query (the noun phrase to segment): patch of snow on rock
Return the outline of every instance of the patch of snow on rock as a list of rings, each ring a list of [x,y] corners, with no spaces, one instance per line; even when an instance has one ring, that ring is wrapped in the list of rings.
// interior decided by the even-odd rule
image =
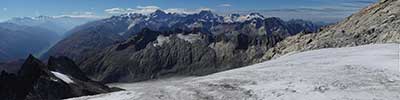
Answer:
[[[191,43],[197,42],[196,41],[201,39],[201,38],[200,34],[187,34],[189,35],[178,34],[177,37]]]
[[[50,72],[52,73],[58,78],[67,83],[73,83],[75,82],[66,75],[58,72],[52,71]]]
[[[155,46],[161,46],[165,43],[168,43],[170,41],[170,37],[161,35],[160,34],[157,38],[156,42],[152,45]]]
[[[247,21],[248,20],[257,19],[262,19],[266,18],[262,15],[258,13],[252,13],[246,16]]]

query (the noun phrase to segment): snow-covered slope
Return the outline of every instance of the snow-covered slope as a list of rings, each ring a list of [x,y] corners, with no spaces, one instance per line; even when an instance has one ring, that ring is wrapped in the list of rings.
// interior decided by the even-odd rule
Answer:
[[[261,20],[265,19],[265,17],[259,13],[251,13],[247,15],[233,14],[226,16],[224,16],[224,22],[227,23],[243,22],[248,21]]]
[[[218,73],[202,77],[195,77],[168,79],[126,84],[112,84],[112,86],[118,86],[129,91],[117,92],[93,96],[77,98],[71,100],[163,100],[262,100],[400,100],[400,86],[400,61],[399,57],[400,49],[400,44],[375,44],[356,47],[344,48],[334,48],[317,50],[288,55],[281,57],[277,59],[254,65],[233,70]]]

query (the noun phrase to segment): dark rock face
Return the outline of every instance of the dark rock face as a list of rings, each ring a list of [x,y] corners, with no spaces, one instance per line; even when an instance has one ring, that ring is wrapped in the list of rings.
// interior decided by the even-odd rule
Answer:
[[[17,76],[15,74],[11,74],[4,71],[2,71],[0,75],[0,97],[2,97],[2,99],[7,100],[18,100],[17,97],[17,95],[21,95],[22,94],[17,94],[17,91],[20,91],[15,88],[18,84],[16,83],[20,83],[17,80]],[[18,99],[21,100],[23,99]]]
[[[9,61],[0,63],[0,71],[4,71],[10,73],[17,73],[20,68],[24,62],[26,60],[21,59],[17,59],[19,60],[13,60]]]
[[[144,29],[141,33],[136,34],[126,41],[109,47],[102,52],[92,57],[81,64],[83,71],[96,80],[104,82],[126,82],[139,81],[175,75],[204,75],[234,68],[236,68],[257,62],[257,59],[261,58],[265,51],[272,47],[276,42],[280,40],[279,36],[276,37],[267,35],[245,34],[246,33],[232,34],[229,33],[216,35],[207,33],[200,30],[194,31],[172,31],[164,32],[152,31],[148,29]]]
[[[102,53],[82,64],[84,71],[88,73],[96,79],[105,82],[128,81],[137,81],[150,79],[170,75],[204,75],[220,70],[216,68],[217,58],[215,52],[207,45],[205,38],[197,42],[193,43],[188,42],[177,37],[176,34],[171,34],[166,41],[170,41],[164,43],[160,46],[154,46],[156,40],[158,36],[163,34],[152,31],[148,31],[145,33],[139,33],[126,42],[111,47]],[[124,49],[120,47],[124,45]]]
[[[0,95],[2,98],[2,100],[59,100],[67,98],[74,97],[104,93],[111,92],[115,90],[96,82],[91,80],[85,76],[72,61],[67,58],[63,57],[57,58],[50,58],[49,65],[46,65],[32,56],[29,56],[17,74],[11,74],[3,71],[0,76]]]

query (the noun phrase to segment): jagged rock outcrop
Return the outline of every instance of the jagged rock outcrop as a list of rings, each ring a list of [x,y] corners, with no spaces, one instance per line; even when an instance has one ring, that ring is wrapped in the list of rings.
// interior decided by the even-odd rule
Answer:
[[[382,0],[377,3],[367,7],[363,9],[359,12],[352,15],[341,22],[326,28],[322,31],[317,33],[303,34],[299,34],[295,36],[290,37],[279,43],[277,45],[274,49],[269,50],[269,54],[265,55],[264,60],[269,59],[273,57],[277,57],[284,54],[295,51],[303,51],[307,50],[324,48],[337,47],[344,47],[362,45],[374,43],[400,43],[400,7],[400,0]]]
[[[119,90],[117,89],[110,88],[100,83],[93,81],[86,77],[84,73],[78,69],[74,62],[65,57],[53,58],[49,58],[49,65],[45,65],[40,61],[32,56],[29,56],[18,72],[15,74],[2,71],[0,77],[0,96],[2,100],[59,100],[67,98],[104,93],[115,91]]]
[[[15,60],[4,62],[0,62],[0,72],[3,71],[10,73],[17,73],[20,68],[24,62],[26,60],[22,59],[17,59],[19,60]]]

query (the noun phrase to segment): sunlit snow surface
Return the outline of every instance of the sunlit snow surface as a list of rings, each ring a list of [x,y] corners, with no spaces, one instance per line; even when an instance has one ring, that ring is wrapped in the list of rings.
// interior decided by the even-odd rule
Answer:
[[[74,81],[68,77],[68,76],[58,72],[51,71],[51,73],[52,73],[58,78],[67,83],[74,83]]]
[[[111,86],[116,86],[127,89],[128,91],[110,93],[72,99],[73,100],[400,100],[400,78],[399,65],[400,61],[399,56],[400,49],[399,44],[378,44],[376,45],[369,45],[349,48],[327,49],[317,50],[288,55],[277,59],[254,65],[201,77],[175,78],[151,81],[126,84],[111,84]]]

